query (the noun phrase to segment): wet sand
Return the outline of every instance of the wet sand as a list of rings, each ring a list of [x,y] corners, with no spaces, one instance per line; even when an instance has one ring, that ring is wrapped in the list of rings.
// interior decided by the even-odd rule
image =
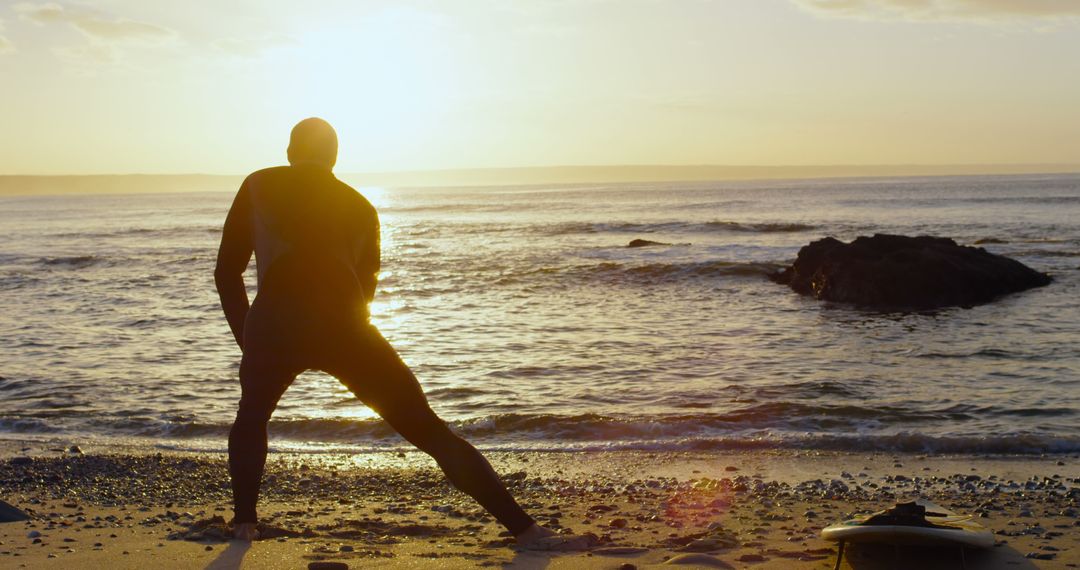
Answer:
[[[1080,463],[1076,456],[985,457],[756,451],[692,453],[604,452],[489,454],[494,464],[527,510],[548,527],[593,535],[596,545],[586,553],[519,552],[498,525],[466,496],[453,489],[425,455],[418,453],[315,454],[271,455],[259,511],[267,525],[265,538],[250,545],[225,539],[223,524],[231,517],[226,463],[223,454],[115,454],[113,448],[70,451],[67,446],[39,444],[15,446],[0,446],[0,497],[31,515],[30,521],[0,523],[0,568],[303,568],[315,561],[342,561],[351,567],[454,568],[486,567],[623,569],[656,567],[746,568],[832,568],[836,546],[819,538],[820,528],[851,515],[885,508],[898,501],[924,497],[960,513],[971,513],[998,538],[994,549],[966,551],[967,568],[1080,568]],[[960,568],[960,549],[848,548],[843,568]]]

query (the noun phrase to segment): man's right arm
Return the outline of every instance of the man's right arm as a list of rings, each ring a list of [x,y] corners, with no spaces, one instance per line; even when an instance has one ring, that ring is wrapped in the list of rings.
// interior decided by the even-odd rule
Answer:
[[[243,276],[253,252],[252,219],[251,205],[246,180],[235,197],[224,225],[215,270],[215,283],[225,315],[237,345],[243,350],[244,325],[249,308],[249,302]]]

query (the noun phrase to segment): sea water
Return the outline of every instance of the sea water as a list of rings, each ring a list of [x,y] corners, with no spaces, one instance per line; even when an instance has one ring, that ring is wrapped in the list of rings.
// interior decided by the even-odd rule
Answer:
[[[1057,453],[1080,449],[1080,175],[1021,176],[403,189],[359,188],[378,207],[382,220],[383,268],[372,319],[416,373],[434,409],[460,433],[487,450],[784,448],[948,452]],[[99,195],[2,197],[0,207],[0,437],[111,441],[182,449],[223,448],[239,395],[239,355],[220,309],[212,278],[220,230],[233,193],[110,195],[106,186]],[[875,233],[945,236],[1015,258],[1054,277],[1054,283],[980,306],[921,313],[880,313],[802,297],[765,277],[793,259],[801,246],[827,235],[844,240]],[[277,449],[356,449],[405,447],[405,443],[332,377],[308,371],[287,391],[270,425],[272,444]],[[628,249],[635,237],[673,244]],[[254,295],[254,262],[246,277]]]

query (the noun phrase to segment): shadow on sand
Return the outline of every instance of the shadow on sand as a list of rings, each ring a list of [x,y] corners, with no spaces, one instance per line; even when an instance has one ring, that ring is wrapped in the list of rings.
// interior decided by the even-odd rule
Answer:
[[[1006,568],[1013,570],[1035,570],[1039,568],[1018,551],[1006,545],[983,550],[977,549],[963,549],[956,547],[897,546],[880,544],[852,544],[847,547],[843,563],[839,568],[849,568],[853,570],[896,570],[916,568],[920,570],[954,570],[964,568],[975,570]]]
[[[553,561],[555,557],[566,554],[566,553],[535,551],[519,550],[505,567],[524,570],[542,570],[548,567]]]
[[[1039,570],[1037,566],[1018,551],[1006,545],[984,550],[972,549],[961,550],[957,547],[897,546],[878,544],[854,544],[847,547],[841,568],[851,570],[958,570],[964,568],[971,570]],[[542,570],[548,567],[560,556],[574,556],[582,553],[566,553],[527,551],[519,551],[506,567],[527,570]],[[717,557],[695,554],[680,556],[680,562],[669,561],[674,568],[733,568],[737,567],[724,561],[725,555],[720,552]],[[613,556],[601,558],[612,562],[611,566],[615,567],[621,562],[642,563],[634,557]],[[835,559],[817,562],[825,568],[832,568]],[[651,568],[660,563],[654,561],[644,566]]]
[[[241,567],[244,557],[251,547],[252,543],[247,541],[236,540],[232,540],[226,549],[219,554],[211,563],[206,566],[205,570],[237,570]]]

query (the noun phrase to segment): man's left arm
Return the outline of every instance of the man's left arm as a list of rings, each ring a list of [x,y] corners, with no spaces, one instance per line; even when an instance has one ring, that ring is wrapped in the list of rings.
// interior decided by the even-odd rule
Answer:
[[[363,241],[364,245],[364,250],[361,255],[360,272],[359,276],[364,293],[365,301],[368,305],[372,302],[378,282],[378,276],[381,266],[381,241],[380,236],[381,230],[378,216],[373,207],[370,212],[370,218],[364,225],[367,235]]]
[[[215,270],[215,282],[223,310],[235,340],[243,352],[244,324],[250,306],[243,276],[253,252],[252,215],[246,180],[236,195],[225,222]]]

